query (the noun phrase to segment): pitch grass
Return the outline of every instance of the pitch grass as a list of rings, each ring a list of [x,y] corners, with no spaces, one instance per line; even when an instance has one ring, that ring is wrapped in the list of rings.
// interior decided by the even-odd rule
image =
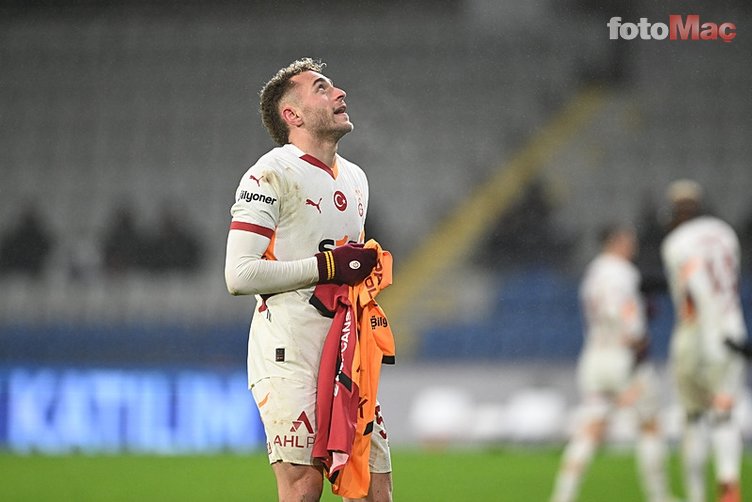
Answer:
[[[249,455],[185,456],[146,456],[134,455],[112,456],[22,456],[0,453],[0,500],[5,501],[213,501],[276,501],[274,477],[263,453]],[[395,502],[483,501],[544,502],[548,499],[558,465],[560,449],[538,450],[508,449],[489,451],[427,451],[396,449],[393,453]],[[598,455],[584,482],[580,502],[629,502],[642,500],[638,486],[633,455],[605,452]],[[748,454],[742,471],[746,473],[744,491],[752,497],[752,456]],[[669,465],[674,492],[680,494],[678,460],[674,457]],[[323,501],[338,500],[325,485]]]

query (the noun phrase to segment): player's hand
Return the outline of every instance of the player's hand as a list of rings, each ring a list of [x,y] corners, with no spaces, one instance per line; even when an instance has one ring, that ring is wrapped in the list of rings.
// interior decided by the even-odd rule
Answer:
[[[319,274],[319,282],[325,282],[354,285],[365,279],[375,267],[377,259],[377,253],[375,249],[363,247],[363,244],[347,244],[328,251],[316,254]]]

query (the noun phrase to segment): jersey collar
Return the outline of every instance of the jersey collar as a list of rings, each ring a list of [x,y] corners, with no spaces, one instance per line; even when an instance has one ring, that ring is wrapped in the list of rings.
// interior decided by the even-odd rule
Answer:
[[[337,179],[338,173],[338,168],[336,158],[334,165],[330,167],[315,157],[311,155],[304,152],[294,145],[289,144],[285,146],[290,148],[300,159],[316,167],[321,169],[330,175],[333,179]]]

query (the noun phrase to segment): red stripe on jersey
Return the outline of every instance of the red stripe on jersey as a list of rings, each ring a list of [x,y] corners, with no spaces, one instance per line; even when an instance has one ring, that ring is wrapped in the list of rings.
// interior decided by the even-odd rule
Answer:
[[[335,170],[331,168],[321,161],[313,156],[308,154],[304,154],[299,158],[305,161],[312,165],[321,169],[328,173],[332,178],[336,179],[336,174]]]
[[[271,239],[274,234],[274,230],[258,225],[244,222],[236,221],[231,221],[230,229],[240,230],[252,232],[266,237]]]

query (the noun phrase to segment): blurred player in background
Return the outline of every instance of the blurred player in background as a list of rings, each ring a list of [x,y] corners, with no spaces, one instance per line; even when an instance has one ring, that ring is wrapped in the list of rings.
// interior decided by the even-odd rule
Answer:
[[[578,363],[578,382],[583,401],[579,409],[578,422],[572,438],[565,449],[551,500],[555,502],[568,502],[576,500],[582,478],[606,432],[609,419],[618,408],[628,407],[635,411],[639,422],[640,432],[637,448],[637,460],[646,499],[651,502],[665,502],[669,500],[665,469],[666,448],[658,421],[659,401],[658,388],[652,367],[645,361],[648,343],[643,303],[639,292],[640,276],[632,261],[637,253],[637,240],[635,230],[628,225],[613,225],[604,229],[601,236],[601,252],[587,267],[580,288],[580,296],[586,327],[585,344]]]
[[[740,502],[740,471],[742,452],[742,439],[739,425],[733,412],[743,386],[743,359],[738,351],[744,350],[746,333],[739,295],[740,249],[738,238],[732,228],[720,219],[702,214],[702,190],[698,184],[689,180],[680,180],[670,184],[667,195],[672,205],[672,229],[663,242],[661,251],[675,311],[675,324],[671,340],[670,361],[685,419],[682,448],[686,491],[689,502],[705,501],[705,470],[708,452],[706,431],[709,426],[720,495],[721,502]]]
[[[242,176],[231,211],[232,221],[228,237],[225,273],[228,290],[234,295],[256,294],[257,304],[251,324],[248,351],[249,386],[257,403],[266,433],[269,457],[276,479],[280,501],[318,501],[323,488],[322,466],[312,459],[312,449],[316,431],[316,388],[322,347],[332,320],[321,315],[309,301],[317,283],[326,282],[354,285],[370,274],[376,263],[376,250],[362,248],[369,192],[367,178],[362,170],[337,154],[338,141],[354,128],[346,111],[345,93],[322,74],[323,63],[306,58],[294,62],[277,73],[261,90],[261,111],[263,123],[279,146],[263,156]],[[370,459],[371,479],[368,501],[390,501],[392,488],[390,456],[382,419],[375,417]]]

